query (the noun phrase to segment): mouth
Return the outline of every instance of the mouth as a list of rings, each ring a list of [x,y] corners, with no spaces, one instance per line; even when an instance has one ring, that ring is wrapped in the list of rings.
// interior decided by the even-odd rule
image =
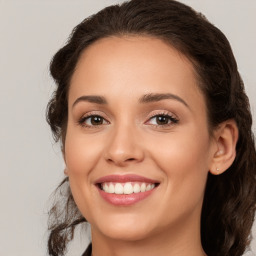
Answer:
[[[118,183],[114,182],[104,182],[102,183],[97,183],[98,188],[107,193],[112,194],[116,194],[123,195],[121,194],[127,195],[135,193],[139,193],[149,191],[153,189],[159,185],[159,183],[155,183],[135,182]]]
[[[114,205],[130,205],[138,202],[146,198],[153,193],[160,184],[160,182],[140,176],[136,175],[111,175],[100,178],[95,184],[101,196],[108,202]]]

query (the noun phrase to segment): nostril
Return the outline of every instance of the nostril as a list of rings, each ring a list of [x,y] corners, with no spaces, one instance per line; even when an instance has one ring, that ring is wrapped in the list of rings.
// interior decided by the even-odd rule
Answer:
[[[134,158],[129,158],[125,161],[134,161],[136,159]]]
[[[105,160],[110,164],[125,165],[125,164],[139,162],[143,160],[144,154],[141,152],[132,151],[128,152],[123,151],[119,150],[119,151],[112,152],[114,151],[107,151],[104,156]]]

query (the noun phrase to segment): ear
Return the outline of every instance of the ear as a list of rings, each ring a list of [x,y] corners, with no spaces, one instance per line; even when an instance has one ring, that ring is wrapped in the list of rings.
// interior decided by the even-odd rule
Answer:
[[[218,175],[226,171],[232,164],[236,156],[236,146],[238,138],[238,129],[235,121],[233,120],[227,120],[219,125],[217,129],[214,132],[214,139],[213,137],[216,146],[214,147],[212,159],[210,166],[210,172],[215,175]]]
[[[67,177],[68,175],[68,169],[66,165],[65,152],[64,147],[65,146],[61,145],[61,149],[64,162],[63,164],[64,166],[63,165],[64,171],[64,173]]]
[[[67,166],[66,167],[66,162],[64,162],[63,165],[63,171],[65,176],[69,176],[69,172]],[[64,160],[65,160],[65,159],[64,158]]]
[[[64,169],[64,173],[67,177],[68,175],[68,170],[66,166]]]

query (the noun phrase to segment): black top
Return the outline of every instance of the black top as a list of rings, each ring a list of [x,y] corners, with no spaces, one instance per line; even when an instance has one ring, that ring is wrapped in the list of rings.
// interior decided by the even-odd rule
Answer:
[[[92,252],[92,244],[89,244],[89,245],[86,250],[82,255],[83,256],[91,256]]]

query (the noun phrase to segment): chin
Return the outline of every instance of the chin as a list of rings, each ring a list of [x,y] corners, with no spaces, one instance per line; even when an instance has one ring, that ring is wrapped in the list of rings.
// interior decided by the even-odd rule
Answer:
[[[131,219],[122,217],[120,219],[116,218],[114,222],[111,217],[112,220],[107,220],[107,218],[98,223],[98,225],[97,229],[105,236],[111,238],[109,239],[128,241],[135,241],[142,240],[146,238],[151,234],[152,230],[150,223],[146,221],[142,222],[142,221],[130,218]]]
[[[129,241],[133,242],[145,239],[149,236],[149,232],[146,230],[142,228],[130,228],[127,227],[123,228],[113,228],[106,230],[105,234],[104,235],[112,239],[117,240],[125,241]]]

